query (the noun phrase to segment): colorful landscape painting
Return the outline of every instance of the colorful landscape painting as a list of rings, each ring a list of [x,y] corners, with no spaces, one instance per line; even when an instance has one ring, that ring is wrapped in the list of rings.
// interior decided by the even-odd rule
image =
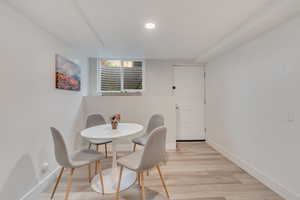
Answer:
[[[71,90],[76,91],[80,91],[81,85],[81,71],[80,66],[65,58],[59,55],[55,55],[56,63],[56,88],[59,89]]]

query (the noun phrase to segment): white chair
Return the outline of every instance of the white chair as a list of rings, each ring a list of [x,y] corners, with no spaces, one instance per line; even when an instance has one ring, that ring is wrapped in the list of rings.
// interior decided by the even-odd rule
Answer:
[[[152,133],[151,132],[158,127],[163,126],[164,126],[164,117],[162,115],[158,114],[154,114],[150,119],[148,123],[147,128],[144,134],[140,136],[133,139],[132,141],[134,144],[133,151],[137,150],[136,149],[136,146],[139,145],[144,146],[146,144],[148,136]]]
[[[87,117],[86,128],[88,128],[100,125],[106,124],[106,122],[103,116],[99,114],[92,114],[94,115],[90,115]],[[89,142],[89,148],[90,150],[92,145],[96,145],[97,152],[98,150],[99,152],[99,146],[104,144],[105,146],[105,155],[107,159],[107,144],[113,142],[110,140],[103,140],[96,143]]]
[[[101,153],[88,149],[77,151],[71,154],[69,154],[63,137],[61,133],[56,129],[52,127],[50,128],[52,133],[54,144],[55,154],[56,160],[61,167],[62,167],[60,171],[59,175],[56,181],[53,191],[51,195],[51,199],[53,199],[55,192],[63,174],[65,168],[69,168],[70,170],[70,174],[68,178],[67,189],[66,191],[64,200],[67,200],[71,189],[72,183],[72,177],[74,173],[75,169],[85,166],[88,166],[89,170],[89,183],[91,179],[91,163],[95,161],[98,171],[99,174],[100,172],[100,180],[99,180],[102,186],[102,194],[104,194],[104,189],[102,172],[101,161],[104,157],[105,156]]]
[[[163,186],[167,196],[169,199],[169,194],[163,177],[159,165],[161,163],[165,163],[167,161],[166,148],[166,141],[167,127],[158,127],[151,132],[148,137],[143,150],[132,153],[129,155],[121,158],[116,161],[121,167],[120,171],[119,180],[117,187],[116,199],[119,200],[120,192],[120,185],[122,176],[122,172],[124,167],[137,172],[139,184],[140,184],[142,193],[142,200],[145,200],[144,179],[143,171],[151,169],[156,167],[160,177]]]

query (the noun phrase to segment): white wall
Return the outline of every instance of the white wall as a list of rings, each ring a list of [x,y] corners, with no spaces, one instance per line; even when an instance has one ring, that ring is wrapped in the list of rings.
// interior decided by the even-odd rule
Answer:
[[[170,61],[152,60],[146,60],[146,80],[144,96],[173,96],[172,87],[174,83],[174,75],[173,65],[174,63]]]
[[[300,150],[300,108],[299,104],[300,98],[300,16],[233,51],[209,63],[207,67],[207,119],[208,141],[216,148],[266,184],[289,200],[300,199],[300,161],[298,157]]]
[[[93,96],[85,97],[87,107],[87,111],[86,115],[96,113],[101,113],[108,119],[113,113],[120,112],[124,121],[129,122],[135,122],[140,123],[146,126],[149,119],[152,114],[159,113],[163,114],[165,118],[167,128],[168,126],[167,147],[174,150],[176,142],[176,118],[174,97],[172,96],[173,74],[172,62],[155,60],[146,60],[146,64],[145,91],[142,96]],[[91,80],[95,80],[95,74],[91,68]],[[92,85],[96,82],[94,81],[90,88],[96,88]],[[92,90],[91,94],[96,94]]]
[[[43,178],[57,167],[54,157],[52,140],[49,127],[54,126],[63,132],[71,148],[73,148],[76,138],[77,131],[81,128],[83,106],[82,93],[54,89],[55,83],[55,64],[54,55],[57,53],[67,57],[79,63],[82,67],[83,72],[82,76],[85,77],[87,73],[85,59],[71,49],[65,46],[42,30],[38,28],[22,16],[1,2],[0,5],[0,25],[1,29],[0,40],[0,89],[1,93],[0,104],[1,139],[0,152],[1,163],[0,168],[0,199],[5,199],[9,200],[18,199],[31,189],[35,185],[39,183]],[[43,162],[49,162],[49,170],[44,173],[40,172]],[[85,78],[83,81],[83,94],[87,86]]]
[[[175,124],[176,122],[175,109],[175,104],[172,97],[152,96],[98,96],[100,97],[93,96],[90,97],[85,97],[87,108],[87,114],[101,113],[106,119],[108,121],[110,116],[115,113],[120,113],[122,118],[122,122],[129,122],[142,124],[146,127],[148,121],[153,114],[159,113],[165,116],[165,123],[168,129],[167,138],[167,149],[175,149],[176,145],[176,128]],[[129,145],[121,145],[122,150],[131,150],[133,146]],[[128,139],[124,140],[123,143],[131,144],[129,137]]]

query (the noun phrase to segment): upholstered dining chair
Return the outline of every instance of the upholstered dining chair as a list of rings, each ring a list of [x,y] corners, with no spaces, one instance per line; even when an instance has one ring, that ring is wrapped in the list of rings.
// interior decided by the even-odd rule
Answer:
[[[98,170],[97,170],[100,175],[100,182],[102,186],[102,194],[104,194],[104,188],[102,172],[101,161],[104,157],[105,156],[101,153],[88,149],[77,151],[71,154],[69,154],[68,150],[63,137],[61,133],[56,129],[52,127],[51,128],[50,127],[52,134],[53,137],[55,154],[56,160],[61,167],[61,169],[59,175],[57,179],[51,195],[51,199],[53,199],[55,193],[62,176],[65,169],[66,168],[70,169],[70,173],[68,178],[67,189],[66,191],[64,200],[67,200],[71,189],[72,183],[72,179],[75,169],[85,166],[88,166],[89,170],[89,183],[91,179],[91,162],[95,162]]]
[[[144,146],[146,143],[148,137],[151,132],[156,128],[162,126],[164,126],[164,117],[160,114],[154,114],[150,119],[148,123],[147,128],[144,134],[140,136],[133,139],[132,141],[134,144],[133,151],[136,151],[136,146],[139,145]]]
[[[147,140],[143,150],[141,151],[134,152],[128,155],[117,160],[117,163],[121,166],[120,171],[118,184],[117,186],[116,199],[119,200],[120,192],[120,185],[122,176],[123,168],[125,167],[129,169],[137,172],[138,180],[139,184],[141,187],[141,194],[142,200],[145,200],[144,179],[143,171],[151,169],[156,167],[161,180],[163,186],[167,196],[169,199],[169,194],[163,177],[159,165],[167,161],[166,148],[166,140],[167,128],[163,126],[155,129],[150,133]]]
[[[86,128],[89,128],[95,126],[106,124],[106,122],[104,118],[101,114],[92,114],[87,117]],[[107,144],[113,142],[110,140],[102,140],[96,143],[89,142],[89,149],[91,149],[92,145],[95,145],[97,150],[98,152],[99,150],[99,146],[101,145],[105,145],[105,155],[107,159]]]

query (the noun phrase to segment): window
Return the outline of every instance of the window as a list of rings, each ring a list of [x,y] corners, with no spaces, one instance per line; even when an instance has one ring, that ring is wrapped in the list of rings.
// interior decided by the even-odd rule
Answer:
[[[142,92],[144,87],[144,62],[140,60],[121,60],[103,59],[98,60],[97,73],[97,92],[101,94],[102,93],[127,93],[134,92],[132,93]]]

